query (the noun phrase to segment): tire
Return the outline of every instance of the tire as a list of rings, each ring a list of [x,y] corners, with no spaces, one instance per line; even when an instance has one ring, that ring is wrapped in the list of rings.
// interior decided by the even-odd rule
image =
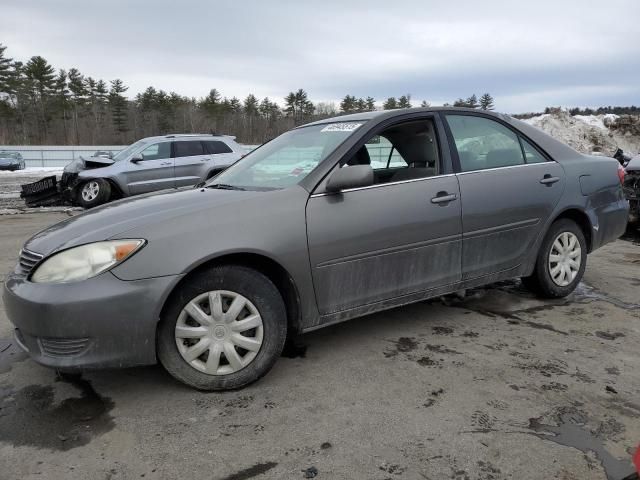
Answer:
[[[174,378],[196,389],[207,391],[232,390],[242,388],[258,380],[270,370],[282,353],[287,334],[286,310],[281,294],[273,283],[264,275],[250,268],[234,265],[216,267],[201,273],[186,281],[171,297],[160,321],[157,336],[157,353],[161,364]],[[239,333],[242,319],[252,321],[257,325],[256,314],[261,320],[260,326]],[[237,316],[232,311],[232,300],[242,298],[247,302]],[[214,299],[221,299],[218,314],[211,315],[211,294]],[[237,342],[238,335],[243,337],[242,344],[249,342],[254,351],[242,348]],[[194,301],[200,307],[199,315],[192,315]],[[177,330],[198,336],[194,338],[178,335]],[[227,348],[232,348],[236,353],[228,357]],[[224,320],[220,319],[220,314],[232,316]],[[206,344],[204,350],[192,347]],[[201,313],[208,317],[205,323]],[[233,363],[228,359],[235,356]],[[202,350],[198,357],[192,357]],[[257,348],[255,342],[261,342]],[[212,326],[205,326],[208,321]],[[194,319],[200,318],[203,323]]]
[[[77,188],[76,200],[79,205],[87,209],[95,207],[108,202],[111,196],[111,185],[106,179],[93,179],[82,183]]]
[[[537,255],[534,271],[531,276],[522,278],[523,285],[538,295],[545,298],[561,298],[571,294],[582,278],[586,267],[587,255],[587,245],[583,231],[575,222],[569,219],[560,219],[553,223],[544,238]],[[575,247],[569,248],[573,243],[575,238]],[[579,258],[579,264],[576,268],[575,263]],[[562,247],[559,251],[557,246]]]

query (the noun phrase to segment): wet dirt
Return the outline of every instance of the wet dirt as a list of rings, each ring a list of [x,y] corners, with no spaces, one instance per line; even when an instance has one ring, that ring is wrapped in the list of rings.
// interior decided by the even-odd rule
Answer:
[[[582,413],[573,409],[568,409],[559,413],[555,419],[557,425],[550,425],[542,423],[540,418],[530,418],[529,423],[529,429],[534,431],[533,435],[539,438],[576,449],[587,455],[592,451],[603,468],[608,480],[619,480],[634,472],[630,460],[619,460],[606,450],[604,442],[613,432],[620,433],[619,424],[615,421],[602,424],[594,432],[587,427],[588,418]]]
[[[80,377],[71,377],[62,381],[70,384],[79,391],[80,396],[68,398],[57,404],[55,403],[55,385],[30,385],[15,391],[8,389],[0,392],[0,441],[15,446],[25,445],[54,450],[67,450],[87,444],[94,438],[114,428],[114,422],[109,413],[114,406],[112,400],[100,396],[93,388],[90,382]]]
[[[0,374],[8,372],[10,370],[13,363],[25,360],[28,356],[16,343],[14,339],[0,339]]]

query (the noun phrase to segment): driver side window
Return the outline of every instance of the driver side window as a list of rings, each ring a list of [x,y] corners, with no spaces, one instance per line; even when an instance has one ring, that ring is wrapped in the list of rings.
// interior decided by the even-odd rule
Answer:
[[[406,122],[389,127],[378,134],[370,138],[354,157],[354,162],[360,164],[369,163],[374,171],[374,180],[376,184],[395,182],[429,177],[438,175],[440,170],[440,163],[434,123],[430,118],[421,120]]]
[[[167,159],[171,157],[170,142],[163,142],[159,143],[153,144],[144,149],[141,153],[144,160],[152,160]]]

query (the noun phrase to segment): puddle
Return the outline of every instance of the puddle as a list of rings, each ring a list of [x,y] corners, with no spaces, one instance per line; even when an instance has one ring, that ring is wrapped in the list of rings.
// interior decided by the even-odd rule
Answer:
[[[579,412],[563,412],[557,418],[557,426],[540,423],[540,418],[533,418],[529,420],[529,429],[534,431],[533,435],[539,438],[576,449],[586,454],[593,452],[602,465],[608,480],[619,480],[634,472],[631,460],[620,460],[613,456],[605,449],[603,439],[596,433],[591,432],[586,426],[587,418]]]
[[[16,446],[26,445],[55,450],[67,450],[87,444],[95,437],[111,430],[114,426],[113,418],[107,413],[115,406],[110,399],[102,397],[96,392],[88,381],[77,376],[63,380],[79,390],[80,396],[67,398],[54,405],[56,385],[31,385],[16,391],[8,390],[0,391],[0,441]]]
[[[276,462],[267,462],[254,465],[248,468],[242,470],[223,478],[222,480],[245,480],[261,475],[265,473],[273,468],[278,465]]]
[[[25,360],[28,356],[16,343],[14,339],[0,339],[0,374],[8,372],[10,370],[13,363]]]

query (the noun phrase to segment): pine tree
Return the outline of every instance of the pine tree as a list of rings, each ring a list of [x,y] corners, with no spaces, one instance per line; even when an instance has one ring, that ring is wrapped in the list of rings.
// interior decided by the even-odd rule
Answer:
[[[203,99],[199,103],[199,107],[206,112],[209,116],[213,116],[221,112],[222,108],[221,101],[221,96],[218,90],[214,88],[210,90],[209,94]]]
[[[85,103],[85,97],[87,92],[85,86],[85,79],[76,68],[71,68],[68,73],[68,86],[71,93],[73,109],[73,121],[76,145],[80,145],[79,130],[79,111]]]
[[[375,111],[375,99],[372,97],[368,96],[365,100],[366,104],[366,110],[369,111]]]
[[[366,102],[363,98],[359,98],[356,103],[356,111],[359,112],[363,112],[367,110]]]
[[[356,103],[357,101],[355,96],[347,95],[345,95],[340,104],[340,110],[345,113],[353,113],[356,109]]]
[[[128,89],[119,78],[110,82],[111,86],[108,98],[109,107],[111,112],[114,129],[120,134],[122,142],[124,132],[128,131],[127,110],[127,99],[123,95]]]
[[[12,69],[13,59],[9,58],[5,56],[5,51],[7,47],[0,43],[0,93],[4,93],[11,94],[10,88],[12,75]]]
[[[253,94],[249,94],[245,99],[243,103],[243,108],[245,115],[250,116],[254,116],[258,114],[259,104],[258,100]]]
[[[471,96],[467,98],[466,102],[466,106],[470,108],[476,109],[479,106],[476,95],[474,94],[471,95]]]
[[[405,94],[407,95],[402,95],[398,100],[397,108],[412,108],[411,99],[411,95],[409,94]]]
[[[386,110],[394,109],[398,108],[397,100],[393,97],[389,97],[383,104],[383,109]]]
[[[480,98],[479,102],[481,110],[493,110],[494,106],[494,100],[492,96],[488,93],[484,93]]]
[[[24,68],[24,72],[27,86],[32,90],[32,99],[39,113],[39,120],[41,131],[40,139],[43,143],[47,142],[49,131],[49,117],[48,104],[53,88],[55,77],[55,70],[42,56],[33,56],[27,63]]]
[[[458,98],[458,99],[454,101],[453,106],[456,107],[467,107],[467,101],[461,98]]]
[[[234,96],[229,100],[228,105],[229,111],[233,113],[239,113],[242,109],[242,105],[240,101],[237,97]]]
[[[427,108],[431,106],[431,105],[428,101],[424,100],[421,103],[421,107],[423,108]]]
[[[63,124],[63,134],[65,143],[68,142],[67,119],[67,112],[69,108],[69,91],[67,83],[67,71],[60,69],[58,75],[55,80],[54,85],[55,105],[55,109],[61,113]]]

